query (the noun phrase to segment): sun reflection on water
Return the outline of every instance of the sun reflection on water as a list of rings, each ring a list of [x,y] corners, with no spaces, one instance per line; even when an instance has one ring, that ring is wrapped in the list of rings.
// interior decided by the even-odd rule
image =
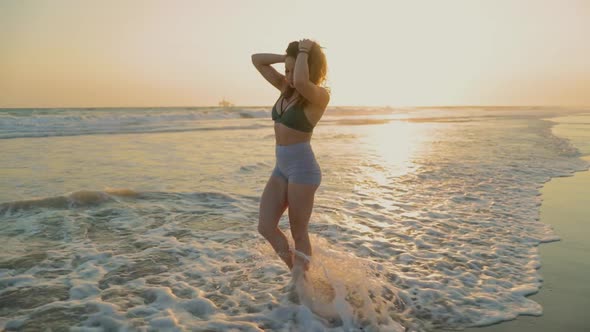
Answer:
[[[416,123],[401,121],[392,121],[381,125],[359,126],[357,129],[360,147],[365,150],[362,154],[367,157],[357,166],[363,170],[363,179],[358,184],[366,183],[372,185],[369,187],[380,187],[392,184],[392,179],[409,173],[417,169],[416,158],[422,158],[429,147],[426,143],[432,141],[431,136],[436,134],[436,126],[441,124],[427,123]],[[369,193],[370,188],[364,188],[365,192]]]

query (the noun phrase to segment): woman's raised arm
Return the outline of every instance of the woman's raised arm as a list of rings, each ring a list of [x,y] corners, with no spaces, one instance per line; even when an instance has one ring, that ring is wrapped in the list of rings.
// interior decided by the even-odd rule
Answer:
[[[271,64],[277,63],[284,62],[286,55],[282,54],[260,53],[252,54],[251,58],[252,62],[256,68],[262,75],[266,80],[279,90],[283,92],[286,82],[285,76],[278,72]]]

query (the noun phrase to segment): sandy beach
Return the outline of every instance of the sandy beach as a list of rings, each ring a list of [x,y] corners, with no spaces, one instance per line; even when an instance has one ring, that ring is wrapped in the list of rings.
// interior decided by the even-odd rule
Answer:
[[[540,272],[543,277],[543,285],[539,292],[529,297],[543,306],[543,316],[520,316],[513,320],[479,328],[471,328],[464,330],[470,332],[498,332],[519,331],[523,332],[536,331],[564,331],[573,332],[590,330],[590,318],[587,311],[590,306],[590,286],[587,281],[590,273],[590,244],[588,240],[590,233],[590,171],[576,172],[572,177],[559,177],[547,182],[541,191],[543,198],[541,209],[541,221],[551,225],[562,240],[539,245],[542,264]],[[585,156],[584,160],[590,161],[590,156]]]

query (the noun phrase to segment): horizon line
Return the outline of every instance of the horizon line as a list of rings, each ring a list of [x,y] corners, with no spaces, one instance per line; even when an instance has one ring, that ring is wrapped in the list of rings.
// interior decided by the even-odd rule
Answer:
[[[504,105],[482,104],[480,105],[407,105],[403,106],[381,105],[329,105],[328,108],[335,108],[344,107],[349,108],[353,107],[364,108],[401,108],[399,109],[408,108],[420,109],[431,108],[486,108],[516,108],[571,108],[577,107],[586,108],[590,108],[590,105],[522,105],[518,104],[512,105]],[[13,109],[130,109],[153,108],[219,108],[223,109],[242,108],[261,108],[272,107],[272,105],[251,105],[213,106],[190,106],[182,105],[180,106],[87,106],[35,107],[0,107],[0,110]]]

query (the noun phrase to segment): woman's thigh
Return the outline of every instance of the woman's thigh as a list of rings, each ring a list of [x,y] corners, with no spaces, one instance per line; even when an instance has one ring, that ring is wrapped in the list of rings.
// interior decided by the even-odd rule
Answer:
[[[287,181],[280,177],[276,176],[270,176],[261,197],[259,209],[259,227],[267,228],[272,228],[276,227],[281,217],[288,205],[287,195],[288,189],[288,185]]]
[[[307,232],[308,223],[312,213],[315,193],[320,184],[307,184],[293,183],[289,182],[288,187],[288,192],[289,220],[293,237],[296,238],[300,235],[302,235]]]

